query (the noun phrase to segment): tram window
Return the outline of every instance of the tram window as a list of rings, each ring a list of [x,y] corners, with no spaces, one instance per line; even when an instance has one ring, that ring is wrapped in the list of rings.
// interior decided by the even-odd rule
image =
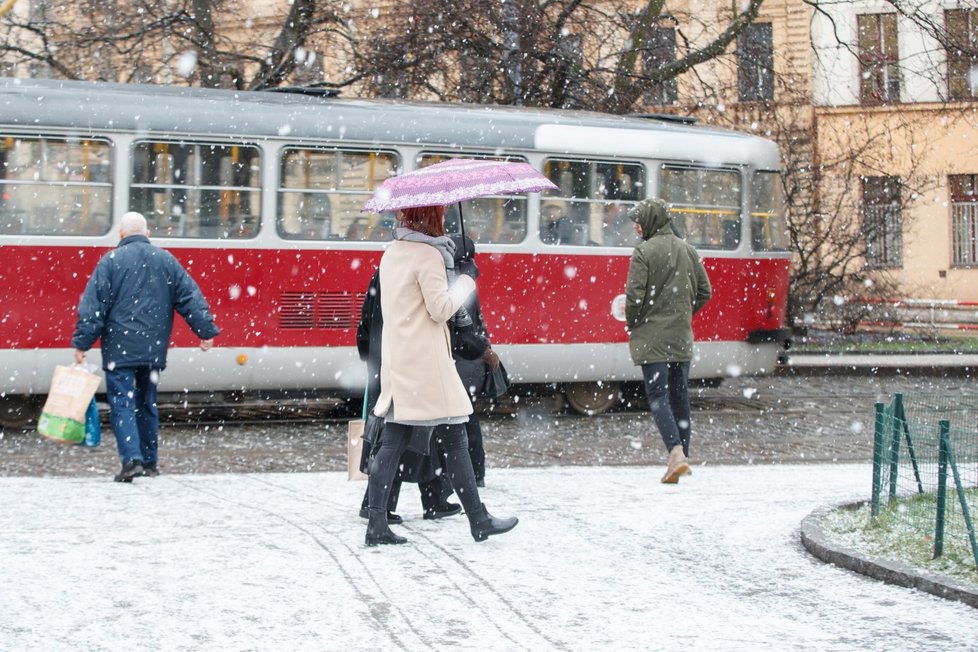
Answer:
[[[492,243],[509,244],[522,242],[525,238],[527,230],[527,198],[525,194],[484,197],[461,202],[462,218],[466,234],[476,243]],[[449,154],[443,153],[423,153],[417,160],[418,167],[423,167],[453,158],[463,158],[521,162],[526,162],[522,156],[490,156],[483,153],[454,152]],[[446,233],[458,232],[458,204],[446,207]]]
[[[752,247],[756,251],[784,251],[788,249],[788,238],[783,191],[780,174],[772,171],[760,171],[754,173],[751,185],[751,209],[750,218]]]
[[[632,247],[640,243],[640,239],[627,215],[628,211],[645,196],[645,168],[640,163],[613,161],[600,161],[550,158],[545,163],[544,174],[559,187],[545,192],[541,206],[539,237],[544,244],[559,245]]]
[[[130,190],[130,209],[143,213],[154,236],[166,237],[233,239],[251,238],[256,234],[260,220],[260,152],[255,146],[220,143],[142,141],[135,144],[132,153],[132,170]]]
[[[16,234],[78,236],[98,236],[106,234],[111,226],[111,143],[101,140],[42,136],[32,137],[0,134],[0,234]]]
[[[394,218],[392,214],[377,215],[361,213],[361,209],[372,194],[375,187],[395,171],[398,159],[395,153],[328,149],[307,149],[289,148],[283,152],[279,187],[277,231],[285,239],[316,240],[383,241],[390,240]]]
[[[741,238],[740,198],[741,194],[740,177],[737,171],[683,167],[664,165],[662,169],[661,196],[670,205],[675,227],[688,242],[697,248],[730,250],[738,248]]]

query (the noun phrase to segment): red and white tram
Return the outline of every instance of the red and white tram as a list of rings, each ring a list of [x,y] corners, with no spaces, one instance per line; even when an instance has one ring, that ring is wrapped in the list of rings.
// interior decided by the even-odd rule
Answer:
[[[355,351],[354,332],[364,291],[390,235],[392,216],[359,212],[377,185],[388,176],[449,157],[493,157],[528,161],[555,182],[560,190],[522,196],[481,198],[463,205],[467,233],[477,242],[480,296],[494,344],[516,383],[546,383],[569,389],[575,408],[604,409],[616,383],[642,378],[628,358],[622,301],[629,257],[637,237],[623,214],[647,195],[666,198],[685,237],[702,252],[715,296],[695,320],[696,350],[690,376],[703,379],[771,372],[782,349],[790,257],[785,248],[779,153],[775,143],[750,135],[663,119],[526,109],[343,99],[297,93],[251,92],[42,80],[0,79],[0,421],[10,424],[33,416],[57,364],[69,364],[77,302],[97,259],[117,244],[117,220],[130,209],[147,215],[155,243],[173,252],[199,283],[223,331],[214,350],[202,354],[179,319],[160,392],[234,392],[317,389],[353,395],[362,390],[366,372]],[[609,388],[586,398],[597,384]],[[88,358],[98,364],[97,348]]]

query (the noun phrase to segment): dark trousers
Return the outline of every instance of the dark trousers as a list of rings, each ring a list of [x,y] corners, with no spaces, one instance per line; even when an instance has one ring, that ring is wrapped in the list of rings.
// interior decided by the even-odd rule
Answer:
[[[122,464],[137,460],[144,465],[157,465],[159,419],[156,402],[157,388],[160,371],[146,367],[138,368],[118,368],[107,370],[105,376],[107,397],[110,407],[110,421]]]
[[[458,494],[466,513],[471,514],[482,507],[469,454],[466,433],[464,424],[436,426],[432,435],[439,449],[444,453],[448,481]],[[398,463],[410,440],[411,426],[394,423],[386,423],[381,447],[372,463],[368,480],[368,497],[369,509],[383,511],[388,499],[397,470]]]
[[[677,445],[681,445],[685,456],[689,455],[691,428],[690,405],[688,395],[688,384],[689,362],[646,363],[642,366],[646,390],[654,421],[668,451]]]
[[[441,511],[445,509],[445,506],[453,492],[452,488],[445,475],[448,472],[444,470],[438,476],[427,482],[423,482],[418,484],[423,510],[426,512]]]
[[[468,448],[474,473],[477,480],[484,480],[485,476],[485,453],[480,421],[477,414],[473,413],[470,417],[469,421],[465,424],[466,433],[468,440]]]
[[[424,512],[437,511],[444,507],[453,492],[452,488],[445,477],[443,472],[430,481],[418,483],[422,507]],[[395,512],[397,508],[402,482],[396,479],[392,482],[387,505],[388,512]],[[367,509],[369,504],[369,485],[362,499],[361,508]]]
[[[388,500],[388,506],[387,508],[389,512],[396,512],[402,481],[395,479],[391,484],[391,489]],[[361,509],[368,509],[369,488],[364,490],[365,492],[362,500]]]

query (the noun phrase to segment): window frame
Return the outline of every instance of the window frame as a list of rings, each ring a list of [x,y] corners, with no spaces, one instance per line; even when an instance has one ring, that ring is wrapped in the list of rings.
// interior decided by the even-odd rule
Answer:
[[[865,263],[867,268],[876,269],[899,269],[903,267],[903,231],[904,223],[903,214],[902,179],[898,176],[863,176],[860,181],[861,187],[861,211],[862,223],[861,228],[865,245]],[[881,184],[879,188],[869,188],[877,183]],[[880,244],[882,251],[873,251],[874,247],[880,248]],[[880,233],[871,231],[878,229]]]
[[[677,44],[676,29],[671,27],[654,26],[645,34],[642,57],[642,67],[647,76],[652,69],[675,63],[677,57]],[[672,77],[663,81],[650,83],[644,92],[644,96],[647,103],[659,105],[674,105],[678,100],[678,86],[676,78]]]
[[[948,99],[956,101],[971,101],[978,100],[978,54],[968,54],[964,52],[945,47],[946,59],[947,87]],[[944,13],[945,28],[948,44],[956,37],[964,37],[968,42],[964,45],[978,52],[978,8],[957,8],[953,9],[945,8]],[[952,18],[959,15],[963,18],[965,34],[961,35],[955,35],[951,33],[952,25]],[[960,75],[956,73],[954,69],[961,66],[965,67]],[[963,87],[965,92],[957,92],[957,87]]]
[[[26,235],[42,237],[103,237],[111,231],[113,223],[113,205],[115,197],[115,170],[117,161],[116,144],[112,139],[105,136],[37,132],[27,133],[6,132],[0,135],[4,140],[9,139],[39,143],[55,142],[66,146],[76,143],[80,145],[89,142],[105,145],[108,164],[104,181],[90,181],[65,179],[53,180],[42,178],[43,166],[39,167],[32,164],[28,169],[36,169],[38,178],[16,179],[8,179],[5,174],[0,179],[0,192],[7,194],[6,188],[10,186],[30,186],[65,189],[80,188],[84,194],[85,189],[104,189],[106,194],[104,230],[100,233],[58,232],[25,232],[26,221],[19,220],[21,227],[18,233],[2,233],[2,235]],[[5,207],[12,197],[0,200],[0,206]]]
[[[681,232],[681,237],[699,250],[718,251],[734,251],[740,248],[745,242],[743,231],[745,219],[744,211],[745,181],[745,170],[735,167],[714,167],[666,161],[660,164],[659,169],[658,189],[659,197],[669,205],[676,230]],[[696,204],[690,203],[684,206],[672,201],[665,194],[667,187],[665,176],[667,170],[703,173],[712,173],[733,174],[738,181],[736,204],[727,206],[716,204]],[[698,206],[703,214],[716,213],[718,236],[722,239],[729,237],[733,233],[736,237],[736,242],[722,241],[718,243],[696,242],[689,242],[689,230],[686,226],[686,218],[676,220],[676,214],[686,212],[695,213]],[[735,228],[728,228],[723,223],[724,215],[736,215]],[[701,179],[697,179],[698,189],[703,187]]]
[[[951,238],[951,267],[956,268],[978,268],[978,174],[960,174],[958,175],[948,175],[948,180]],[[967,237],[961,237],[967,232]]]
[[[350,196],[362,196],[364,204],[376,189],[368,184],[367,189],[353,188],[343,188],[342,182],[336,183],[335,187],[324,189],[284,187],[285,177],[283,168],[287,154],[294,152],[309,152],[360,155],[385,155],[390,157],[392,161],[390,171],[395,173],[403,167],[403,158],[401,153],[394,149],[386,147],[379,148],[341,147],[334,145],[304,145],[296,142],[284,145],[278,150],[276,164],[277,176],[275,188],[275,231],[281,239],[290,241],[341,242],[370,242],[381,241],[373,236],[375,229],[393,226],[393,220],[382,216],[378,219],[370,215],[355,217],[345,229],[347,235],[331,237],[323,237],[321,229],[319,235],[308,234],[291,234],[282,229],[284,204],[282,194],[292,194],[329,197],[337,195]],[[365,227],[365,237],[349,237],[350,228]],[[331,219],[333,201],[329,201]],[[376,182],[378,185],[391,175]],[[387,241],[389,237],[385,234],[382,241]]]
[[[896,13],[857,14],[857,48],[859,91],[859,102],[864,105],[882,105],[892,103],[899,103],[902,90],[899,65],[899,21]],[[873,50],[864,48],[864,37],[871,27],[875,38]],[[892,28],[892,45],[886,37],[887,33]],[[892,25],[887,24],[892,20]]]
[[[644,161],[636,159],[615,159],[604,157],[583,157],[558,154],[551,152],[542,161],[544,174],[560,187],[560,183],[551,176],[549,166],[555,163],[588,164],[589,184],[587,196],[578,196],[573,188],[570,195],[562,194],[564,190],[546,190],[541,195],[536,231],[537,237],[545,247],[568,246],[593,248],[598,247],[634,247],[641,243],[627,215],[628,210],[645,198],[649,184],[649,169]],[[639,180],[631,179],[633,199],[614,197],[596,197],[591,194],[599,166],[625,166],[638,170],[641,176]],[[551,206],[559,207],[560,203],[564,205],[561,217],[555,221],[545,238],[544,212]],[[586,215],[571,216],[569,206],[587,206]],[[601,234],[601,243],[590,238],[599,229]],[[600,215],[594,212],[594,206],[601,206]],[[612,241],[606,244],[610,236]]]
[[[493,195],[480,197],[462,202],[471,206],[468,210],[462,209],[462,221],[465,226],[466,235],[472,239],[474,243],[485,245],[504,245],[524,243],[529,232],[529,193],[521,193],[513,195]],[[500,153],[435,149],[421,149],[414,157],[415,170],[449,160],[463,158],[467,159],[530,163],[524,154],[514,152]],[[497,206],[496,223],[492,229],[493,233],[491,238],[481,237],[482,231],[477,225],[482,226],[482,219],[476,220],[473,216],[473,203],[478,204],[494,200],[504,200],[502,207]],[[511,220],[501,219],[497,211],[512,201],[522,202],[522,220]],[[458,204],[453,204],[446,207],[446,233],[458,232]],[[508,228],[515,224],[519,229]]]
[[[736,56],[737,60],[738,98],[739,102],[766,102],[774,100],[774,69],[773,24],[768,22],[748,24],[738,35]]]
[[[188,194],[197,192],[197,201],[202,204],[199,192],[226,192],[257,193],[252,203],[257,212],[249,215],[251,227],[245,234],[236,237],[204,234],[186,235],[170,233],[158,233],[157,236],[178,239],[200,239],[233,242],[253,239],[257,237],[262,225],[263,195],[265,189],[262,178],[262,169],[265,152],[257,143],[249,141],[232,141],[209,138],[162,138],[142,137],[131,142],[127,183],[127,194],[129,210],[135,210],[145,215],[151,229],[160,229],[155,220],[155,215],[146,215],[145,207],[133,205],[136,190],[146,190],[166,193],[169,220],[173,223],[173,218],[171,192],[180,191]],[[179,184],[171,183],[169,178],[166,183],[151,183],[135,182],[137,157],[136,152],[139,147],[145,144],[171,146],[196,147],[247,148],[257,153],[257,161],[250,164],[256,166],[255,185],[234,185],[190,183]],[[197,224],[197,229],[214,226]],[[200,166],[200,161],[196,160],[195,165]]]
[[[781,253],[791,251],[791,246],[786,211],[786,204],[782,185],[783,179],[781,171],[764,169],[752,170],[750,182],[750,201],[748,219],[752,252],[758,253]],[[763,175],[770,175],[776,178],[770,181],[781,191],[777,194],[782,201],[781,207],[772,207],[764,211],[759,204],[758,181]],[[772,235],[772,223],[784,228],[782,232],[783,246],[781,240]]]

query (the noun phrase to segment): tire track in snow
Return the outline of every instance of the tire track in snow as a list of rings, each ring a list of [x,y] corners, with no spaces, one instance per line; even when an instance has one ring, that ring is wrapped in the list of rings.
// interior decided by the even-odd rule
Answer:
[[[344,561],[344,556],[338,554],[311,529],[287,517],[276,511],[258,506],[251,502],[231,498],[201,487],[199,483],[184,476],[176,481],[188,488],[226,503],[266,514],[283,522],[307,536],[329,557],[352,591],[365,606],[370,617],[391,640],[399,650],[431,650],[436,644],[427,638],[422,631],[412,625],[411,619],[397,605],[397,601],[390,596],[367,566],[362,563],[357,564],[357,569],[351,569]],[[377,609],[377,601],[374,596],[362,589],[363,582],[355,577],[358,569],[381,596],[403,626],[399,627],[388,618],[381,617],[382,610]],[[305,498],[304,502],[312,502],[304,495],[292,489],[249,475],[242,477],[260,484],[284,491],[294,496],[301,496]],[[324,532],[349,554],[345,557],[361,560],[360,554],[333,532],[328,530]],[[407,641],[403,635],[405,630],[415,635],[416,641]]]
[[[471,566],[458,556],[437,542],[424,532],[406,524],[401,527],[415,539],[421,539],[437,549],[473,580],[471,585],[463,586],[451,578],[450,574],[444,572],[442,564],[421,546],[410,546],[411,551],[423,557],[432,568],[439,569],[447,582],[454,586],[457,592],[470,606],[479,611],[487,621],[495,627],[499,634],[516,648],[530,650],[540,649],[544,647],[559,650],[567,649],[563,644],[546,636],[534,622],[528,618]],[[298,498],[304,503],[319,503],[324,501],[311,499],[308,495],[286,486],[278,485],[266,479],[254,478],[250,478],[276,488]],[[512,615],[512,619],[497,619],[492,616],[500,605]],[[525,629],[515,635],[507,630],[514,621],[521,623]],[[471,592],[472,586],[479,586],[484,594],[477,599]],[[346,503],[335,501],[327,501],[347,509]]]
[[[550,649],[563,650],[568,649],[564,644],[549,637],[539,628],[533,620],[528,618],[488,581],[463,559],[421,531],[412,530],[413,536],[424,540],[432,547],[438,550],[476,583],[487,596],[489,600],[500,604],[533,635],[528,637],[526,631],[512,635],[504,630],[498,623],[493,623],[505,637],[521,648],[528,650],[539,650],[545,645]],[[474,608],[480,610],[491,623],[493,619],[488,615],[496,612],[485,607],[486,597],[478,599],[471,592],[472,585],[466,587],[460,586],[456,581],[451,580],[461,596]],[[420,554],[434,561],[431,554],[419,549]],[[537,640],[531,640],[535,636]]]

